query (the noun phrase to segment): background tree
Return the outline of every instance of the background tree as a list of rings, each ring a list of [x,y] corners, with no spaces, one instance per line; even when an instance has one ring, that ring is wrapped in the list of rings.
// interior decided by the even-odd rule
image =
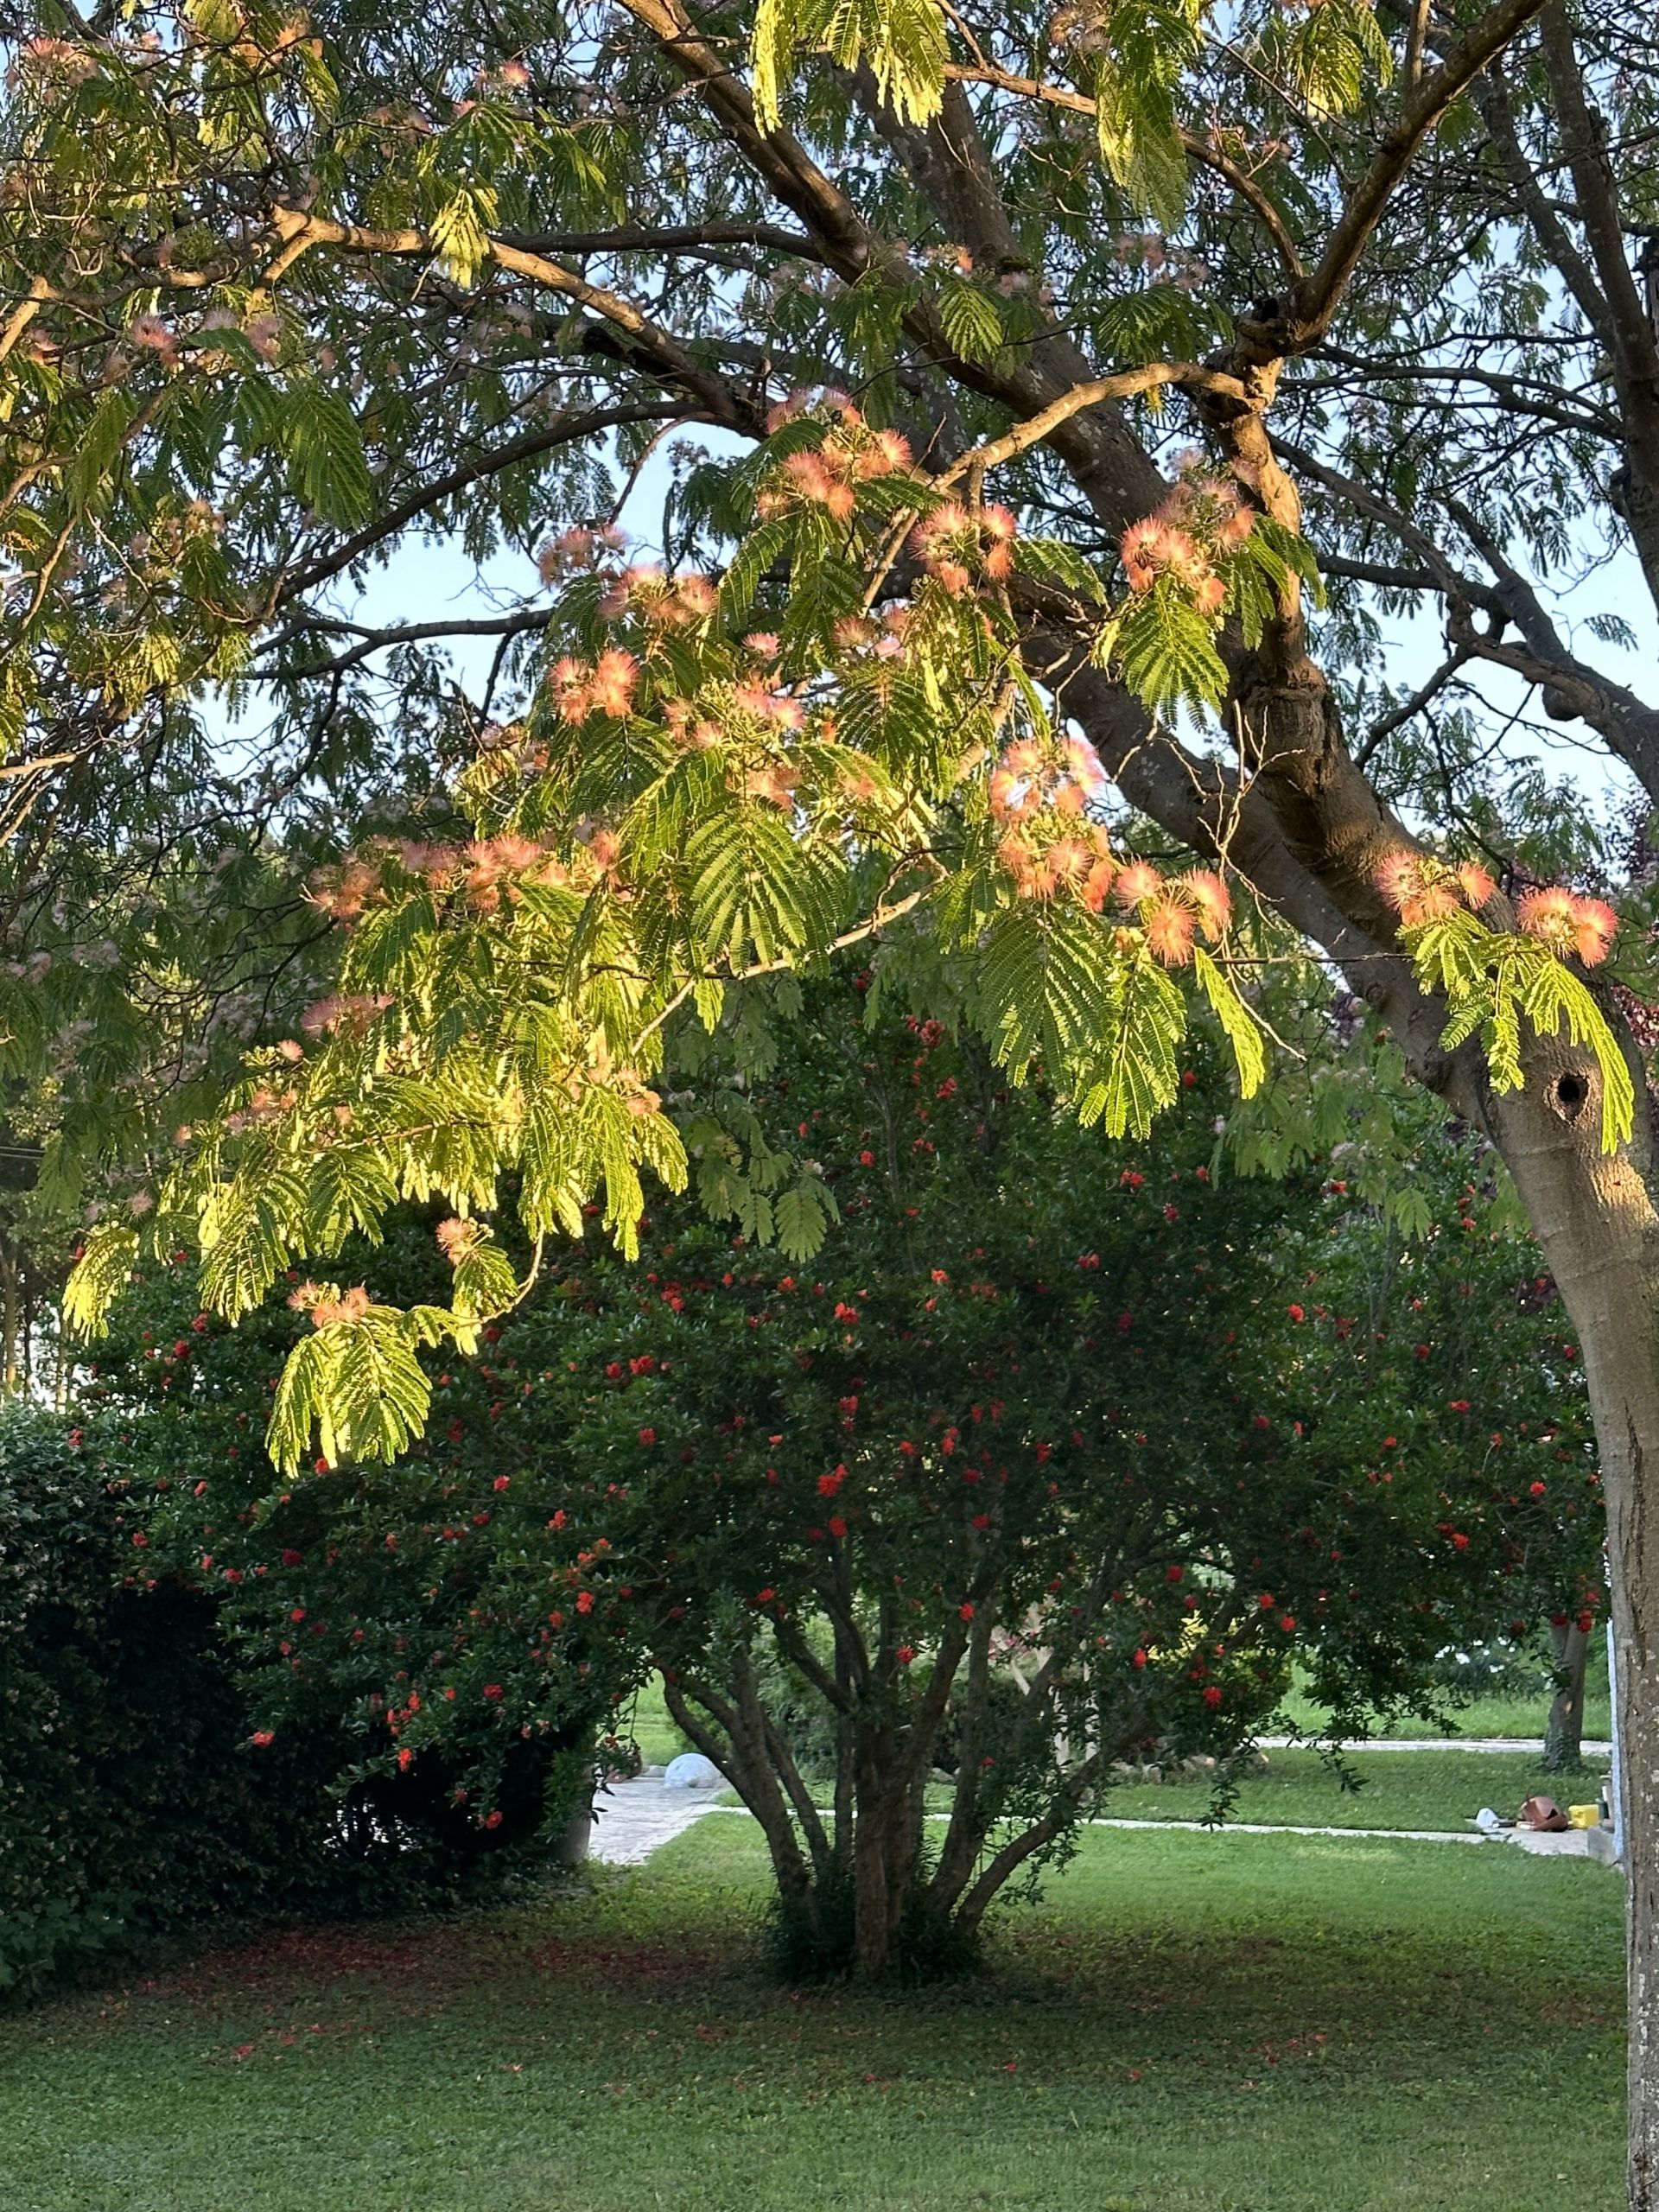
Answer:
[[[1436,1662],[1450,1643],[1533,1632],[1541,1608],[1592,1618],[1600,1604],[1601,1515],[1576,1356],[1473,1147],[1425,1154],[1421,1233],[1410,1243],[1348,1181],[1307,1164],[1287,1180],[1241,1179],[1216,1137],[1213,1047],[1205,1046],[1155,1147],[1109,1147],[1036,1086],[1012,1090],[969,1036],[869,1006],[868,975],[811,989],[764,1083],[740,1082],[731,1048],[709,1050],[681,1101],[690,1127],[736,1122],[760,1158],[808,1145],[841,1225],[804,1270],[687,1200],[653,1210],[632,1267],[592,1228],[469,1362],[441,1368],[428,1433],[396,1468],[347,1467],[273,1485],[256,1409],[307,1318],[284,1304],[226,1333],[194,1306],[190,1273],[163,1268],[126,1303],[94,1385],[118,1420],[118,1462],[154,1484],[153,1555],[216,1594],[273,1733],[347,1706],[360,1771],[418,1787],[437,1762],[476,1827],[499,1821],[505,1759],[522,1741],[575,1740],[654,1669],[683,1732],[723,1767],[763,1826],[779,1885],[784,1958],[792,1970],[913,1968],[963,1957],[999,1891],[1065,1849],[1124,1758],[1235,1751],[1273,1715],[1300,1659],[1338,1736],[1396,1710],[1437,1711]],[[445,1270],[429,1216],[364,1259],[382,1291],[429,1298]],[[945,1817],[924,1823],[926,1789],[943,1764],[956,1774]]]

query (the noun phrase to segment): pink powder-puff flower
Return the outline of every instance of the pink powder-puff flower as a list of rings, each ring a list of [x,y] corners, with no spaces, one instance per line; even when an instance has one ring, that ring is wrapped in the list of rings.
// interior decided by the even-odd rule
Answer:
[[[591,696],[594,705],[603,713],[620,719],[630,712],[640,675],[639,664],[630,653],[620,648],[611,648],[599,657],[591,678]]]
[[[1197,919],[1190,906],[1175,894],[1173,888],[1155,900],[1146,917],[1147,942],[1157,959],[1167,967],[1183,966],[1191,963]]]
[[[1156,896],[1161,888],[1162,880],[1158,871],[1147,862],[1137,859],[1123,866],[1118,873],[1114,887],[1116,899],[1127,908],[1132,908],[1144,900]]]
[[[1231,898],[1223,880],[1217,873],[1205,868],[1189,871],[1180,880],[1194,908],[1206,935],[1214,940],[1224,932],[1231,913]]]

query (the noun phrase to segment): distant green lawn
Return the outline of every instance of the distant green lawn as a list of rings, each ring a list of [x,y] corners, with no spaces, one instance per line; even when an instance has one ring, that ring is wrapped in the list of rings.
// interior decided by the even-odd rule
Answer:
[[[1579,1775],[1549,1775],[1541,1770],[1536,1754],[1426,1751],[1389,1752],[1358,1750],[1344,1755],[1344,1765],[1357,1787],[1345,1789],[1338,1772],[1315,1751],[1294,1748],[1268,1752],[1269,1771],[1242,1779],[1229,1818],[1248,1823],[1463,1832],[1484,1804],[1512,1817],[1528,1796],[1544,1791],[1561,1804],[1594,1802],[1602,1768],[1592,1764]],[[1127,1783],[1113,1790],[1103,1809],[1109,1817],[1192,1821],[1209,1818],[1213,1790],[1208,1781],[1182,1779],[1154,1788]]]
[[[1454,1712],[1452,1734],[1463,1737],[1541,1737],[1545,1729],[1549,1701],[1547,1691],[1530,1697],[1496,1694],[1478,1699]],[[646,1762],[664,1764],[688,1745],[665,1711],[660,1683],[653,1680],[640,1690],[633,1710],[632,1732]],[[1587,1738],[1605,1739],[1611,1730],[1605,1652],[1599,1646],[1592,1653],[1587,1683],[1585,1732]],[[1286,1700],[1286,1713],[1299,1726],[1313,1731],[1324,1726],[1328,1717],[1296,1688]],[[1395,1719],[1376,1732],[1410,1737],[1441,1733],[1421,1721]]]
[[[1500,1691],[1482,1695],[1451,1710],[1451,1729],[1433,1728],[1421,1720],[1395,1717],[1385,1723],[1380,1720],[1373,1732],[1402,1737],[1419,1737],[1447,1733],[1466,1738],[1491,1737],[1541,1738],[1545,1732],[1552,1695],[1546,1681],[1531,1695]],[[1584,1734],[1588,1738],[1606,1739],[1611,1732],[1611,1716],[1605,1640],[1599,1635],[1592,1640],[1586,1672]],[[1313,1731],[1326,1725],[1327,1714],[1307,1699],[1299,1682],[1284,1702],[1286,1713],[1298,1726]]]
[[[1039,1908],[1010,1907],[997,1922],[994,1974],[969,1987],[904,1997],[772,1989],[757,1971],[751,1936],[766,1892],[759,1839],[748,1821],[712,1815],[635,1874],[601,1877],[594,1891],[430,1927],[293,1936],[109,1996],[84,1996],[0,2023],[0,2202],[9,2212],[1477,2212],[1613,2207],[1618,2197],[1622,2076],[1620,1881],[1600,1867],[1485,1847],[1094,1831]]]

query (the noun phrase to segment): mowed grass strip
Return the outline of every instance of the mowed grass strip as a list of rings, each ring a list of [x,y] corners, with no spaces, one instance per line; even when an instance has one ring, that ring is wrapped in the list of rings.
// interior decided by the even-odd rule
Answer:
[[[1042,1900],[999,1915],[991,1973],[966,1986],[887,1995],[769,1986],[754,1939],[766,1891],[758,1836],[748,1821],[711,1816],[645,1867],[535,1904],[421,1926],[289,1934],[109,1995],[83,1995],[0,2023],[0,2202],[11,2212],[1348,2212],[1614,2205],[1621,2167],[1621,1903],[1619,1878],[1597,1866],[1461,1846],[1092,1831]]]
[[[1390,1752],[1357,1750],[1343,1754],[1342,1767],[1355,1787],[1344,1786],[1341,1772],[1316,1751],[1298,1748],[1272,1751],[1268,1772],[1241,1777],[1229,1818],[1249,1823],[1464,1832],[1480,1807],[1486,1805],[1511,1818],[1529,1796],[1543,1791],[1562,1805],[1595,1801],[1602,1768],[1592,1763],[1578,1774],[1553,1775],[1544,1772],[1535,1754],[1457,1751]],[[1205,1821],[1210,1815],[1213,1785],[1204,1778],[1173,1777],[1156,1786],[1126,1782],[1114,1789],[1103,1809],[1108,1817]]]

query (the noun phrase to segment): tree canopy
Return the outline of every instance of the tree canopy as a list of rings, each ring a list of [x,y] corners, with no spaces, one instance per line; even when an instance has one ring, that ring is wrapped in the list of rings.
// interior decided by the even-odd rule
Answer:
[[[144,1511],[144,1567],[212,1592],[241,1650],[270,1738],[347,1709],[363,1773],[417,1783],[437,1760],[467,1817],[486,1832],[531,1742],[589,1731],[654,1672],[683,1729],[722,1764],[763,1823],[776,1866],[791,1962],[881,1969],[968,1947],[999,1889],[1063,1851],[1124,1759],[1234,1751],[1275,1713],[1298,1659],[1338,1736],[1397,1707],[1434,1710],[1433,1668],[1448,1644],[1535,1635],[1541,1615],[1599,1611],[1601,1518],[1576,1350],[1475,1148],[1427,1150],[1422,1233],[1409,1241],[1344,1177],[1239,1178],[1214,1134],[1216,1039],[1183,1073],[1182,1104],[1153,1146],[1113,1147],[932,1019],[868,1014],[864,975],[817,985],[745,1107],[767,1145],[811,1142],[840,1224],[805,1268],[687,1198],[652,1211],[629,1265],[592,1222],[470,1362],[440,1368],[429,1430],[401,1464],[280,1478],[259,1446],[259,1414],[315,1294],[305,1282],[232,1333],[197,1310],[188,1268],[164,1266],[126,1302],[93,1391],[99,1446]],[[364,1258],[378,1282],[413,1300],[445,1269],[430,1209]],[[957,1776],[947,1820],[924,1829],[923,1802],[942,1762]],[[728,1096],[733,1059],[710,1055],[703,1096]]]
[[[739,1134],[683,1128],[672,1105],[678,1057],[850,939],[958,975],[966,1015],[1014,1076],[1035,1065],[1110,1128],[1141,1130],[1172,1101],[1194,1005],[1227,1028],[1245,1092],[1262,1080],[1265,973],[1316,948],[1433,1091],[1498,1147],[1582,1343],[1608,1485],[1624,1712],[1659,1716],[1659,1575],[1643,1531],[1659,1430],[1659,1239],[1646,1116],[1650,869],[1553,787],[1526,711],[1533,697],[1649,799],[1659,792],[1655,713],[1618,658],[1623,621],[1596,580],[1659,579],[1659,351],[1653,315],[1652,30],[1621,5],[1200,7],[1132,0],[975,17],[921,0],[844,10],[648,1],[469,14],[334,6],[312,19],[200,0],[105,16],[46,7],[15,59],[3,220],[9,861],[18,892],[64,871],[48,921],[68,935],[140,844],[233,822],[263,859],[311,830],[343,849],[320,897],[346,937],[314,1044],[277,1036],[224,1116],[194,1116],[174,1175],[149,1122],[158,1243],[202,1245],[204,1305],[247,1312],[283,1270],[435,1190],[471,1218],[513,1177],[531,1240],[573,1233],[595,1193],[626,1249],[650,1173],[671,1185],[715,1152],[728,1192],[803,1252],[827,1225],[817,1176],[769,1185]],[[396,1453],[426,1418],[419,1347],[462,1343],[518,1292],[499,1244],[468,1230],[446,1294],[414,1308],[325,1293],[276,1407],[283,1455]],[[378,564],[425,535],[509,573],[509,603],[476,615],[376,608]],[[1659,1999],[1637,1943],[1634,2202],[1652,2203],[1659,2110],[1641,2063]],[[137,1255],[125,1223],[90,1244],[72,1307],[92,1323]],[[1638,1861],[1659,1837],[1659,1758],[1638,1759],[1625,1797]],[[1400,658],[1389,628],[1408,612],[1445,632],[1438,668]],[[53,1021],[13,1046],[18,1082],[52,1090]],[[659,495],[652,560],[621,543],[647,484]],[[493,645],[482,681],[454,683],[441,648]],[[1521,679],[1517,715],[1484,671]]]

